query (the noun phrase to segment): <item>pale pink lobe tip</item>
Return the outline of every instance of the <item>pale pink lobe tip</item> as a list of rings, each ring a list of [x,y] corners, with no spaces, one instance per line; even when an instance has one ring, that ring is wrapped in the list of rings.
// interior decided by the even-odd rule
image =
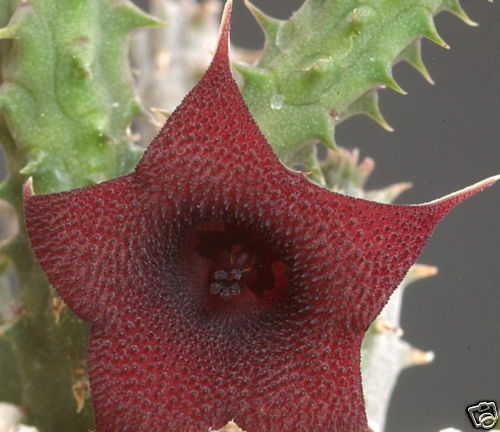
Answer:
[[[232,13],[233,0],[228,0],[225,5],[222,16],[221,25],[219,31],[219,36],[215,57],[222,57],[227,63],[229,60],[228,56],[229,50],[229,37],[231,22],[231,11]]]
[[[29,177],[25,182],[23,185],[23,200],[25,201],[34,195],[33,182],[33,178],[31,177]]]
[[[437,207],[441,216],[443,217],[454,207],[463,201],[479,192],[480,192],[496,183],[500,179],[500,175],[495,175],[482,180],[474,184],[457,191],[449,194],[442,197],[425,203],[419,204],[416,206],[427,207]]]

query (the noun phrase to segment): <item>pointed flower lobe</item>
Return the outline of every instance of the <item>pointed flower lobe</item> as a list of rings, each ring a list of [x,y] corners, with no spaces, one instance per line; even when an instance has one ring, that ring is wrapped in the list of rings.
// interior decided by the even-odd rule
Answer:
[[[34,195],[29,183],[25,187],[25,217],[31,243],[40,264],[63,299],[80,316],[92,324],[88,362],[98,432],[142,431],[201,431],[221,427],[232,419],[249,432],[295,432],[316,430],[367,432],[359,368],[360,346],[365,331],[418,256],[439,220],[456,204],[495,181],[496,177],[444,198],[423,205],[391,206],[347,197],[317,187],[279,162],[248,112],[231,73],[228,56],[229,11],[227,7],[217,50],[209,70],[165,124],[132,174],[91,187],[47,195]]]

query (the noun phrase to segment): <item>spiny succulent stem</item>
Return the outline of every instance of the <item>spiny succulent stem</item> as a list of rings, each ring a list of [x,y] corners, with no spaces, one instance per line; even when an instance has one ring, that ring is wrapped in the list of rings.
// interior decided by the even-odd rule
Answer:
[[[86,383],[86,351],[88,327],[60,302],[33,257],[23,224],[22,187],[27,178],[31,176],[37,193],[53,192],[93,184],[127,172],[136,164],[141,152],[128,141],[126,130],[132,120],[143,111],[134,93],[128,65],[127,46],[128,32],[137,26],[156,25],[158,21],[143,13],[129,2],[83,0],[71,5],[61,0],[37,0],[22,2],[8,0],[0,6],[0,54],[2,62],[0,73],[0,140],[5,152],[9,177],[0,185],[0,199],[11,205],[20,221],[17,235],[1,244],[1,251],[11,265],[0,275],[7,282],[9,269],[16,269],[16,288],[9,301],[19,312],[10,316],[9,321],[0,333],[0,398],[26,408],[28,421],[43,431],[87,431],[93,427],[93,409],[88,402],[89,389]]]

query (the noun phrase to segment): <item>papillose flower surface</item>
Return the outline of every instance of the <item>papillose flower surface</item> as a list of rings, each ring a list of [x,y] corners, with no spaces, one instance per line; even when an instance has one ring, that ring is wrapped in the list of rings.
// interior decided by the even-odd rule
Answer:
[[[249,113],[231,73],[228,55],[230,3],[224,16],[218,47],[209,70],[163,127],[132,174],[91,187],[47,195],[34,195],[29,181],[24,190],[26,224],[33,249],[50,281],[72,310],[92,324],[88,363],[98,431],[199,432],[224,426],[232,418],[247,432],[298,432],[305,431],[368,432],[360,376],[360,346],[364,333],[422,250],[438,221],[456,204],[497,180],[492,178],[438,200],[422,205],[384,205],[340,195],[311,184],[301,173],[291,171],[279,162]]]

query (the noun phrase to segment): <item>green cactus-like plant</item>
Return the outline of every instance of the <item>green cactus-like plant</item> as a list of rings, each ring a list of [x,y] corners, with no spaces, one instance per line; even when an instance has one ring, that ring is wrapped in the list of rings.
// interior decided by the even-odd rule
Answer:
[[[134,94],[128,60],[128,34],[133,28],[158,24],[156,20],[146,15],[130,3],[107,0],[33,0],[2,2],[0,13],[1,61],[0,108],[1,112],[0,135],[9,175],[0,188],[0,197],[6,206],[10,205],[22,220],[22,184],[31,176],[37,193],[48,193],[89,185],[124,174],[133,168],[140,154],[127,135],[127,129],[133,119],[142,112],[141,104]],[[85,401],[89,394],[86,373],[86,345],[88,326],[71,313],[56,296],[33,258],[21,222],[18,234],[3,241],[1,250],[4,281],[8,284],[8,272],[12,267],[16,270],[17,289],[10,308],[18,308],[4,323],[0,340],[0,399],[26,407],[29,421],[44,431],[88,431],[93,425],[92,408]]]
[[[405,93],[392,77],[392,68],[395,63],[406,61],[416,68],[428,81],[433,82],[421,57],[421,38],[425,37],[443,47],[449,47],[439,35],[434,24],[434,15],[442,11],[452,12],[469,25],[475,24],[465,13],[458,0],[416,0],[411,2],[384,0],[362,1],[343,0],[339,1],[306,0],[301,8],[287,21],[271,18],[246,0],[248,6],[261,26],[266,36],[263,53],[256,65],[236,65],[243,78],[242,91],[249,108],[275,151],[285,162],[305,164],[319,183],[324,184],[325,180],[321,176],[313,144],[319,140],[331,148],[335,148],[334,129],[339,123],[355,114],[366,114],[386,129],[391,130],[378,106],[378,89],[389,87],[401,93]]]

